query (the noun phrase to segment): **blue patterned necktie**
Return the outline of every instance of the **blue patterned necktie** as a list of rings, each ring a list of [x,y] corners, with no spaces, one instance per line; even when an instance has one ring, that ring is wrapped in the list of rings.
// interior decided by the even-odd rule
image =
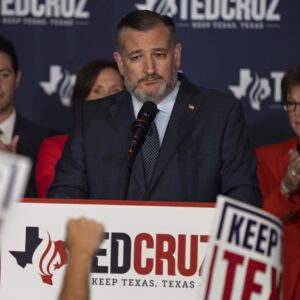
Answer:
[[[143,156],[145,173],[145,177],[147,185],[149,184],[152,176],[156,161],[158,156],[160,144],[159,143],[159,137],[156,125],[155,125],[154,121],[153,121],[145,138],[146,138],[142,148],[142,152]]]

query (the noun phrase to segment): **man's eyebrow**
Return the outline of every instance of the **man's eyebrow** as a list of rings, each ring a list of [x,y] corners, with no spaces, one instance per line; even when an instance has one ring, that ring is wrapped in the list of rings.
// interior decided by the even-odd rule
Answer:
[[[153,51],[159,51],[166,52],[169,50],[166,48],[154,48]]]
[[[12,68],[2,68],[4,69],[0,69],[0,72],[7,71],[13,71]]]
[[[142,49],[138,49],[138,50],[131,51],[128,55],[140,54],[142,51],[143,53]]]
[[[128,54],[129,56],[132,55],[139,54],[143,52],[143,51],[142,49],[139,49],[135,50],[131,52]],[[154,48],[150,51],[154,51],[155,53],[155,51],[162,52],[166,52],[169,50],[166,48]]]

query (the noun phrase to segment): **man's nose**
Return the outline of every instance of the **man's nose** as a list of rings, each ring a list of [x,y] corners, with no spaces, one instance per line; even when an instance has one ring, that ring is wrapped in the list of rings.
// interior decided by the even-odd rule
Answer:
[[[103,89],[101,96],[101,98],[104,98],[108,96],[112,95],[112,94],[109,89]]]
[[[145,62],[145,73],[150,74],[154,74],[156,72],[156,68],[154,58],[153,60],[152,56],[148,56],[150,57],[146,57]]]

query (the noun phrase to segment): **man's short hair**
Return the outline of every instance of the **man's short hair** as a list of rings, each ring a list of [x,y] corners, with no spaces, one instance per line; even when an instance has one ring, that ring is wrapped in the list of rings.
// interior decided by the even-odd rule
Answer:
[[[17,56],[15,48],[12,42],[4,37],[3,35],[0,35],[0,52],[5,52],[11,59],[13,68],[15,72],[16,73],[19,69],[18,59]]]
[[[170,46],[173,47],[175,46],[177,42],[175,26],[171,18],[165,15],[161,15],[153,11],[147,10],[138,10],[130,13],[125,16],[121,21],[117,27],[115,38],[115,47],[116,51],[120,52],[123,50],[122,39],[121,40],[122,33],[125,28],[129,28],[140,31],[147,31],[152,29],[160,25],[164,26],[168,29],[169,33],[169,38]]]
[[[286,72],[281,82],[281,86],[282,96],[283,101],[287,101],[287,97],[289,92],[292,87],[298,85],[300,86],[300,66],[297,66],[297,67],[290,69]]]

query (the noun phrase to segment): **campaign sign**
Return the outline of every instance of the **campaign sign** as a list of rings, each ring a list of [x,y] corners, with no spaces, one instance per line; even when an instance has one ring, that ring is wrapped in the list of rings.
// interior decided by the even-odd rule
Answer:
[[[252,299],[250,300],[261,299],[276,300],[281,299],[282,289],[282,241],[283,237],[282,224],[277,218],[259,209],[219,195],[217,205],[216,217],[211,235],[204,266],[203,283],[201,286],[201,295],[200,299],[206,300],[213,299],[221,299],[225,300],[230,299]]]
[[[8,153],[9,152],[0,151],[0,225],[5,224],[4,221],[6,220],[12,204],[18,200],[23,197],[29,175],[31,164],[30,160],[26,157],[19,155]]]
[[[64,241],[67,219],[84,216],[103,223],[106,231],[104,240],[92,261],[90,280],[90,299],[123,299],[140,300],[165,299],[180,300],[185,299],[194,300],[198,299],[200,281],[202,277],[202,263],[204,259],[215,211],[214,204],[196,203],[184,203],[84,200],[76,200],[32,199],[30,203],[16,203],[13,225],[2,245],[1,254],[2,264],[0,294],[0,299],[11,300],[21,299],[40,300],[50,300],[57,299],[62,284],[68,258],[68,253],[64,247]]]

